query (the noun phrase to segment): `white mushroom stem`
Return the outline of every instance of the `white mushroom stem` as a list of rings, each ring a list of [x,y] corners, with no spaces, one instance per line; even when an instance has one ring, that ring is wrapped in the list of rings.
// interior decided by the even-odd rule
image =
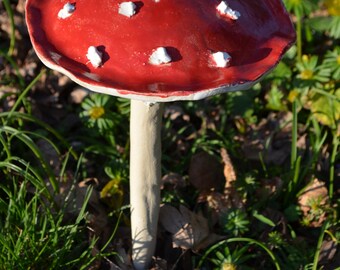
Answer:
[[[132,242],[132,256],[134,267],[138,270],[148,268],[155,250],[160,201],[161,167],[161,128],[163,105],[159,103],[152,104],[134,100],[131,100],[130,139],[130,194],[131,216]]]

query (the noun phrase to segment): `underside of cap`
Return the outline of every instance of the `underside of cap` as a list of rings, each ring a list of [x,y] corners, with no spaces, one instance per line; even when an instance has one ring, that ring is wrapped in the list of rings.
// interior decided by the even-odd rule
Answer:
[[[122,97],[153,102],[164,102],[178,100],[194,100],[229,91],[248,89],[276,65],[284,53],[295,40],[295,32],[289,17],[280,0],[225,0],[223,4],[227,6],[229,14],[224,14],[217,8],[221,2],[216,0],[198,0],[194,1],[180,0],[143,0],[123,5],[129,7],[128,11],[122,12],[122,3],[110,0],[81,0],[72,2],[49,0],[26,0],[26,20],[33,47],[44,64],[53,69],[63,73],[79,84],[94,91]],[[229,56],[224,63],[217,65],[212,56],[217,53]],[[232,18],[229,13],[238,15]],[[57,14],[63,14],[62,18]]]

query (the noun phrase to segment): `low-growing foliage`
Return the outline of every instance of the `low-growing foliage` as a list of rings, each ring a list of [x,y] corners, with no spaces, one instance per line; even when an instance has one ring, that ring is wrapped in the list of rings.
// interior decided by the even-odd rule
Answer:
[[[77,269],[81,265],[85,266],[92,261],[91,252],[96,240],[95,238],[88,245],[86,235],[86,219],[85,210],[91,191],[86,195],[83,207],[73,222],[69,224],[64,224],[64,208],[54,212],[52,207],[48,205],[44,201],[44,196],[39,192],[32,193],[28,191],[29,185],[27,179],[20,180],[20,177],[13,177],[13,183],[7,186],[1,185],[0,187],[2,195],[0,213],[1,219],[0,228],[1,232],[0,237],[0,269]]]
[[[284,0],[296,29],[297,41],[274,70],[250,90],[212,97],[203,101],[174,102],[165,105],[162,135],[163,203],[174,205],[169,208],[176,217],[168,226],[160,225],[154,269],[185,269],[321,269],[328,270],[339,269],[340,213],[339,155],[340,113],[340,0]],[[76,96],[80,89],[60,74],[44,69],[34,54],[24,29],[23,11],[24,1],[2,0],[0,4],[0,263],[0,269],[126,269],[131,266],[128,254],[130,250],[128,205],[129,153],[129,100],[85,92],[83,97]]]

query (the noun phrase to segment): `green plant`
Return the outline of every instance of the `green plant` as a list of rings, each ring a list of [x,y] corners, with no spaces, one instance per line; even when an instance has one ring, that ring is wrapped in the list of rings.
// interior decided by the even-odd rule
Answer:
[[[233,209],[222,215],[221,220],[221,224],[223,232],[233,236],[238,236],[242,235],[249,230],[249,220],[246,212],[240,209]]]
[[[84,123],[87,127],[96,129],[99,133],[104,134],[111,131],[114,125],[114,121],[118,122],[119,116],[112,111],[113,100],[110,96],[106,95],[95,94],[91,94],[83,101],[81,105],[83,110],[80,114],[80,116]]]
[[[225,240],[224,240],[217,243],[208,248],[202,257],[198,264],[198,269],[200,269],[203,264],[210,255],[211,253],[215,253],[220,248],[225,246],[229,243],[246,243],[245,247],[249,247],[250,245],[254,245],[262,249],[270,257],[272,262],[277,270],[281,269],[276,257],[273,253],[264,243],[248,238],[230,238]],[[217,261],[215,260],[214,262],[223,262],[223,259],[227,258],[227,260],[231,260],[235,262],[244,262],[251,258],[254,258],[260,255],[255,253],[249,255],[244,255],[247,249],[245,248],[236,249],[235,253],[230,252],[229,248],[224,250],[226,254],[219,252],[218,259]],[[231,265],[234,266],[236,265]]]
[[[175,205],[184,204],[193,211],[204,213],[208,225],[202,226],[192,220],[174,236],[193,242],[201,232],[210,240],[216,235],[225,238],[193,252],[183,251],[179,258],[168,258],[158,249],[159,256],[170,264],[176,260],[175,267],[186,269],[189,261],[198,269],[257,269],[261,263],[264,269],[325,269],[337,260],[330,258],[319,260],[325,242],[339,243],[340,235],[339,231],[340,201],[336,191],[339,159],[340,83],[340,0],[284,0],[297,30],[297,42],[286,54],[284,58],[266,78],[248,91],[230,93],[196,102],[169,102],[162,131],[163,161],[162,175],[176,173],[181,184],[171,183],[162,190],[163,201]],[[118,258],[113,245],[122,241],[113,231],[105,245],[101,238],[92,237],[98,231],[90,226],[87,210],[92,209],[90,194],[98,196],[100,203],[108,212],[108,218],[116,222],[115,230],[120,226],[124,232],[129,221],[120,211],[128,209],[129,149],[128,130],[129,100],[94,94],[87,95],[81,104],[69,102],[74,85],[64,86],[56,82],[61,78],[36,64],[31,52],[26,55],[27,36],[21,32],[25,27],[19,5],[22,1],[2,0],[0,4],[1,19],[0,44],[0,269],[87,269],[100,262],[108,262]],[[236,191],[231,194],[224,191],[223,182],[209,190],[200,190],[193,187],[188,172],[192,155],[204,150],[221,162],[221,175],[225,165],[220,156],[221,148],[228,150],[236,180],[229,184]],[[81,212],[74,209],[70,200],[66,203],[75,215],[70,216],[69,209],[54,203],[65,183],[73,182],[70,188],[74,191],[83,179],[96,179],[97,187],[88,189]],[[301,206],[299,199],[313,179],[319,179],[328,198],[325,204],[320,197],[312,197]],[[284,153],[288,156],[278,164],[272,163],[271,156]],[[176,254],[167,246],[161,245],[165,254]],[[42,118],[38,112],[47,106],[51,107]],[[203,171],[209,172],[213,169],[203,164]],[[162,240],[167,238],[160,231],[159,235]],[[119,263],[128,264],[122,257]],[[56,110],[57,118],[51,116]],[[52,152],[54,159],[49,159]],[[206,179],[212,182],[217,179]]]
[[[245,262],[252,259],[257,256],[255,255],[257,254],[247,254],[249,247],[250,246],[246,245],[240,248],[238,247],[235,248],[231,251],[228,246],[225,246],[220,252],[219,250],[215,251],[215,258],[210,259],[210,260],[213,264],[217,266],[215,269],[228,270],[244,269],[244,270],[248,269],[252,269],[251,268],[245,265]]]
[[[0,193],[4,195],[0,202],[0,214],[1,218],[0,227],[0,269],[52,269],[72,269],[88,265],[91,261],[91,253],[96,241],[94,237],[89,244],[87,244],[86,232],[86,214],[85,210],[92,190],[88,190],[83,205],[73,223],[65,224],[65,214],[64,209],[58,210],[44,201],[41,191],[33,193],[29,191],[29,180],[23,175],[24,179],[22,180],[18,177],[13,176],[13,182],[11,187],[2,185],[0,187]],[[16,184],[21,181],[19,185]]]

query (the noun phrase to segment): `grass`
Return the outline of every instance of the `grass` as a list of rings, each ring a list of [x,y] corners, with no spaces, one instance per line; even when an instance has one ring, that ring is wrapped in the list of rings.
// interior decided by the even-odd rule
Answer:
[[[1,192],[5,194],[1,202],[1,215],[6,217],[0,225],[1,230],[0,241],[1,245],[0,266],[1,269],[74,269],[83,268],[91,262],[91,252],[96,239],[92,240],[89,246],[84,232],[86,229],[85,225],[86,219],[85,211],[91,190],[89,190],[85,197],[84,203],[73,223],[69,225],[63,224],[64,216],[64,211],[61,209],[54,213],[53,208],[44,201],[42,193],[37,192],[33,194],[29,194],[27,188],[29,181],[25,177],[18,187],[18,178],[13,177],[13,182],[11,186],[7,185],[1,185]]]
[[[181,233],[187,233],[192,245],[180,243],[179,234],[172,234],[160,225],[159,239],[158,258],[167,262],[170,269],[314,269],[340,269],[338,244],[340,239],[339,152],[340,86],[340,27],[335,0],[284,0],[295,22],[298,40],[275,70],[249,91],[231,93],[196,102],[167,103],[162,133],[164,186],[162,190],[162,202],[178,208],[185,206],[191,215],[203,222],[191,221]],[[37,59],[21,58],[17,48],[22,43],[28,43],[27,37],[18,38],[19,26],[15,24],[15,16],[24,16],[15,9],[18,2],[5,0],[0,5],[1,16],[8,17],[8,29],[0,33],[0,269],[108,269],[117,265],[129,266],[129,215],[128,198],[129,142],[128,138],[129,100],[95,94],[87,95],[80,103],[69,102],[75,84],[52,86],[61,77],[39,65],[30,72],[26,66]],[[204,165],[198,166],[190,162],[196,157]],[[212,188],[203,188],[208,181]],[[183,220],[189,219],[181,212]],[[48,104],[48,111],[41,102]]]

